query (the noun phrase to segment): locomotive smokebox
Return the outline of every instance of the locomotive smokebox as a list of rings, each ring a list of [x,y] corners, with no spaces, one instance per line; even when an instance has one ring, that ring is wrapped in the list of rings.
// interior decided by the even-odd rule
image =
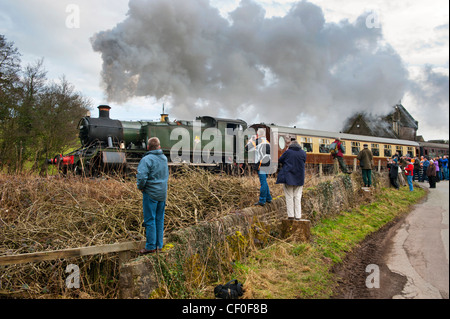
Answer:
[[[111,107],[107,105],[100,105],[99,107],[98,105],[99,113],[99,118],[105,118],[109,119],[110,117],[110,111]]]
[[[83,146],[87,146],[93,143],[100,142],[111,147],[111,144],[116,145],[121,143],[124,139],[123,128],[121,121],[110,119],[109,113],[111,108],[107,105],[98,105],[99,113],[99,117],[97,118],[85,117],[81,119],[78,126],[80,139]]]

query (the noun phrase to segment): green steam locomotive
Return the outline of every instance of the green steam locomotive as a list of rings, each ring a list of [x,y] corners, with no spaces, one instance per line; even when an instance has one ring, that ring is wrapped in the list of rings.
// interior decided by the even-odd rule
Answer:
[[[152,137],[159,137],[161,144],[161,148],[168,159],[170,166],[189,165],[204,166],[228,171],[241,170],[244,164],[246,155],[236,151],[243,148],[244,134],[247,129],[247,122],[237,119],[225,119],[206,116],[198,117],[192,121],[169,120],[168,114],[161,114],[161,121],[122,121],[109,118],[111,107],[107,105],[99,105],[99,118],[93,118],[89,116],[83,117],[78,124],[79,136],[82,147],[68,154],[56,156],[48,161],[50,164],[57,165],[63,174],[73,173],[79,175],[96,177],[103,173],[117,172],[129,174],[135,174],[139,162],[147,151],[147,140]]]

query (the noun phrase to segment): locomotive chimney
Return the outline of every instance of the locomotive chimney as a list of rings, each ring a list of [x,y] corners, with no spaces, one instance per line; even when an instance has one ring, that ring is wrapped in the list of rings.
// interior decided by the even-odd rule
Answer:
[[[99,118],[108,118],[109,120],[110,116],[109,115],[111,107],[110,107],[107,105],[100,105],[99,107],[98,105],[99,113]]]
[[[161,115],[160,121],[163,122],[168,122],[169,120],[169,115],[165,113],[164,104],[163,105],[163,111]]]

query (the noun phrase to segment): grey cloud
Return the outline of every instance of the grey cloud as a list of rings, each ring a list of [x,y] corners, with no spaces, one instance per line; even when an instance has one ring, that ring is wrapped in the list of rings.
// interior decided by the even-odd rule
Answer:
[[[356,111],[369,111],[388,112],[402,97],[409,86],[408,73],[400,57],[391,46],[383,41],[381,29],[366,27],[366,19],[369,13],[363,13],[353,24],[346,20],[336,23],[326,23],[322,8],[305,1],[295,3],[284,17],[266,18],[264,9],[257,3],[245,0],[226,19],[206,0],[130,0],[128,17],[112,29],[95,34],[91,40],[93,49],[101,54],[103,61],[102,78],[109,101],[122,103],[135,96],[170,97],[172,114],[179,118],[187,118],[203,113],[242,117],[251,122],[253,117],[262,121],[284,125],[292,125],[300,121],[302,115],[311,118],[311,127],[334,130],[341,129],[346,118]]]

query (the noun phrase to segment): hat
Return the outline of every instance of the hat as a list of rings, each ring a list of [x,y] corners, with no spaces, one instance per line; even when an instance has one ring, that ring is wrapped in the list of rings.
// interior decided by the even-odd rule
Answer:
[[[364,144],[363,147],[368,147],[368,144]]]

